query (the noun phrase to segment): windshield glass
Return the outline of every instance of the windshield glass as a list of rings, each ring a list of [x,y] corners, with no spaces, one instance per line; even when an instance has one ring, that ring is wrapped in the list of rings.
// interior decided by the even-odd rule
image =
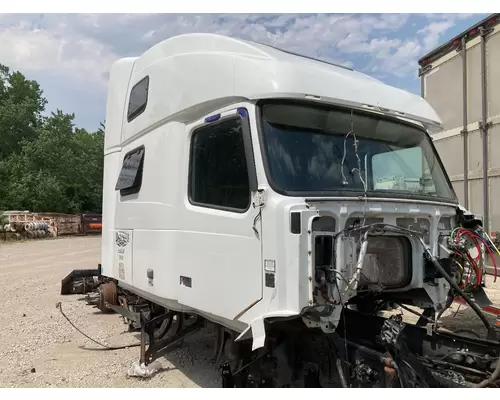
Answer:
[[[262,108],[263,143],[269,181],[275,190],[291,195],[322,195],[330,194],[352,196],[366,193],[370,196],[417,197],[435,200],[439,198],[456,202],[456,197],[438,160],[430,140],[423,130],[410,125],[367,114],[308,105],[264,104]]]

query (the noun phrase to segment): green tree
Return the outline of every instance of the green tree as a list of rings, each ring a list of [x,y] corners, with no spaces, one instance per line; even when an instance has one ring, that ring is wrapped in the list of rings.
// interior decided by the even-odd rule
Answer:
[[[42,114],[48,101],[43,96],[43,92],[37,82],[32,80],[27,80],[24,75],[19,72],[11,72],[9,68],[1,64],[0,65],[0,159],[1,161],[13,153],[20,150],[21,144],[24,140],[31,140],[35,138],[37,134],[37,130],[43,122]]]
[[[58,109],[45,122],[35,140],[24,142],[21,152],[12,156],[8,164],[10,176],[17,177],[10,182],[7,198],[7,204],[36,211],[71,212],[94,211],[100,211],[101,205],[103,150],[103,135],[99,133],[89,133],[82,129],[75,128],[73,122],[75,114],[65,114]]]
[[[11,72],[7,67],[0,65],[0,209],[26,209],[43,212],[100,212],[102,199],[103,152],[104,140],[104,123],[94,134],[74,126],[74,114],[67,114],[59,110],[46,117],[41,116],[47,103],[37,82],[28,80],[19,72]]]

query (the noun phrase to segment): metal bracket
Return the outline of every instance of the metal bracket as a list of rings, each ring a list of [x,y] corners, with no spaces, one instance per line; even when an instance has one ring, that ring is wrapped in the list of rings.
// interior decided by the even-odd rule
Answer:
[[[400,335],[403,329],[407,325],[402,322],[402,318],[399,314],[395,316],[392,316],[384,321],[380,335],[381,338],[386,344],[394,346],[396,345],[396,342]]]
[[[113,305],[107,302],[105,302],[105,306],[110,309],[111,309],[116,312],[123,316],[125,318],[135,322],[140,323],[141,321],[141,315],[140,313],[132,312],[128,310],[121,306],[115,305]]]
[[[101,264],[98,264],[98,269],[77,269],[70,272],[61,282],[61,295],[78,294],[84,294],[95,289],[101,281],[102,274],[102,269]]]
[[[490,121],[485,124],[481,123],[483,122],[481,121],[478,122],[479,126],[479,130],[481,130],[483,132],[487,130],[493,126],[493,123]]]
[[[432,69],[432,64],[427,64],[427,65],[419,69],[419,75],[418,75],[419,77],[423,75],[426,72]]]
[[[481,26],[480,28],[479,26],[479,33],[482,38],[495,30],[492,28],[485,28]]]
[[[428,337],[429,336],[432,336],[435,331],[435,324],[433,323],[429,323],[425,326]]]
[[[155,340],[154,329],[154,322],[161,321],[162,318],[167,318],[174,313],[169,312],[165,314],[148,321],[143,321],[141,324],[141,355],[140,364],[144,363],[146,366],[165,354],[176,344],[180,343],[187,337],[202,329],[204,325],[204,320],[201,318],[197,318],[194,322],[187,326],[184,323],[184,319],[182,314],[178,314],[178,327],[175,327],[175,332],[169,336]],[[149,345],[146,350],[146,335],[148,338]]]
[[[235,387],[233,379],[233,375],[230,367],[228,363],[227,362],[223,362],[219,367],[218,369],[222,379],[222,388],[233,388]]]
[[[256,208],[260,208],[264,207],[265,203],[265,193],[264,189],[258,189],[254,196],[253,203],[253,207]]]

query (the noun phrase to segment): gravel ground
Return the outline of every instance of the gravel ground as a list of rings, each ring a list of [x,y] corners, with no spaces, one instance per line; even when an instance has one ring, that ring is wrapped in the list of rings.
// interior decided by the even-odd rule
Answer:
[[[64,312],[75,325],[94,339],[107,345],[115,346],[138,343],[137,333],[129,333],[118,314],[102,314],[82,301],[80,295],[60,296],[60,280],[72,270],[79,268],[95,268],[100,260],[100,237],[94,237],[45,240],[7,244],[0,242],[0,280],[3,286],[4,316],[0,329],[0,387],[220,387],[219,375],[210,359],[213,336],[208,332],[200,332],[186,339],[185,345],[169,354],[167,359],[161,357],[162,370],[150,379],[132,378],[127,377],[127,371],[139,357],[139,347],[113,351],[89,351],[79,347],[95,348],[99,347],[76,331],[63,317],[55,304],[60,301]]]
[[[163,370],[149,379],[127,378],[127,371],[139,356],[139,347],[113,351],[90,351],[78,347],[99,348],[81,335],[65,320],[55,305],[60,301],[66,315],[81,329],[91,337],[108,345],[114,346],[138,343],[138,334],[128,332],[120,317],[115,314],[105,315],[81,301],[81,296],[60,296],[60,280],[72,270],[79,268],[95,268],[100,259],[100,237],[86,237],[35,241],[6,244],[0,242],[0,280],[3,286],[4,318],[0,326],[0,387],[220,387],[220,378],[210,357],[213,335],[208,332],[202,331],[186,339],[184,346],[172,352],[165,358],[160,358]],[[460,326],[484,333],[482,326],[471,309],[462,305],[454,317],[457,306],[453,306],[442,320],[448,328]],[[489,277],[487,291],[495,305],[500,303],[500,288]],[[413,315],[405,311],[405,320],[414,321]]]

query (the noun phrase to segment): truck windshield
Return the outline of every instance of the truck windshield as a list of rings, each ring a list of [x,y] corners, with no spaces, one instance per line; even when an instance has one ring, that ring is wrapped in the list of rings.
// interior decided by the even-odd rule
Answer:
[[[404,197],[451,201],[456,203],[456,196],[445,173],[428,136],[419,127],[375,115],[310,105],[268,103],[261,106],[262,138],[267,176],[274,190],[284,194],[301,196],[330,195],[357,196],[365,194],[376,197]]]

